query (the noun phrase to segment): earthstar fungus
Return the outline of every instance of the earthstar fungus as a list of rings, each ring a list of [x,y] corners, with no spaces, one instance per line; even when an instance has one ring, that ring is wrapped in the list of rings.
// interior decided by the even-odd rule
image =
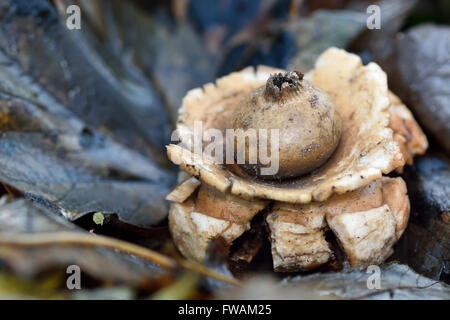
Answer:
[[[331,230],[350,264],[354,266],[382,263],[392,252],[392,248],[405,230],[409,216],[409,202],[405,183],[401,177],[393,178],[382,176],[413,162],[414,155],[424,153],[428,145],[426,138],[407,107],[388,89],[386,75],[376,63],[363,65],[359,57],[336,48],[329,48],[317,60],[314,68],[303,77],[299,74],[263,66],[241,70],[219,79],[214,83],[188,92],[179,111],[177,127],[181,144],[167,146],[168,158],[185,170],[180,173],[180,184],[166,198],[172,202],[169,215],[169,225],[175,244],[186,257],[202,261],[209,240],[220,237],[230,244],[251,227],[250,223],[257,214],[263,214],[269,229],[274,269],[278,271],[295,271],[311,269],[333,260],[337,248],[326,239],[325,232]],[[224,129],[242,127],[267,128],[267,119],[260,115],[248,119],[249,111],[256,107],[276,110],[282,100],[288,111],[271,123],[281,129],[295,113],[299,122],[288,130],[299,140],[288,153],[288,162],[280,165],[280,169],[289,168],[272,179],[262,179],[253,168],[243,168],[238,165],[221,164],[207,155],[193,153],[193,130],[195,121],[202,121],[203,129],[214,128]],[[303,126],[317,125],[316,118],[307,114],[305,123],[301,122],[305,108],[313,108],[314,103],[323,119],[319,142],[326,141],[321,158],[315,163],[302,160]],[[296,105],[287,103],[293,96],[301,103]],[[303,92],[296,87],[300,83],[308,89]],[[281,161],[286,150],[280,150]]]

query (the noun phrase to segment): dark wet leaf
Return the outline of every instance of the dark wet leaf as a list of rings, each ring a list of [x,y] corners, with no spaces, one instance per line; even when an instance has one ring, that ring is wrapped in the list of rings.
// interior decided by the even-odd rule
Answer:
[[[415,160],[414,166],[406,168],[404,176],[407,183],[411,204],[411,210],[410,221],[403,237],[397,246],[395,258],[409,265],[418,272],[434,279],[450,282],[450,221],[448,215],[450,211],[450,166],[444,159],[436,157],[423,157]]]
[[[202,32],[211,34],[215,32],[221,31],[221,42],[225,43],[231,40],[232,37],[241,32],[259,20],[267,18],[269,16],[277,16],[280,18],[287,13],[290,4],[288,0],[274,1],[276,0],[250,1],[237,0],[223,1],[219,3],[209,1],[195,0],[191,0],[189,9],[190,18],[195,21],[196,25]]]
[[[98,10],[99,15],[92,17],[96,20],[100,19],[105,21],[105,35],[108,39],[110,49],[117,52],[117,57],[129,57],[128,61],[139,68],[140,72],[148,78],[160,94],[171,119],[175,123],[182,98],[188,90],[202,85],[215,79],[216,62],[221,58],[219,54],[213,56],[206,45],[202,40],[189,21],[185,19],[175,22],[165,11],[159,11],[152,16],[128,2],[117,0],[108,2],[97,2],[102,10]],[[171,136],[167,134],[160,140],[163,144]],[[156,121],[166,120],[157,118],[151,120]]]
[[[182,99],[188,90],[198,87],[215,79],[215,59],[207,50],[205,45],[194,31],[192,27],[187,21],[176,26],[173,31],[158,28],[157,36],[151,39],[156,42],[151,44],[153,48],[153,53],[152,57],[144,62],[149,73],[152,73],[159,88],[163,93],[175,122],[178,108],[181,106]]]
[[[286,26],[287,30],[295,36],[298,52],[291,61],[288,67],[290,69],[295,69],[303,71],[307,71],[312,68],[317,57],[325,50],[332,46],[344,48],[366,28],[366,13],[347,10],[327,11],[329,10],[320,10],[315,12],[309,17],[302,17],[292,21]]]
[[[394,45],[394,52],[385,63],[382,61],[382,66],[388,73],[390,86],[414,112],[418,120],[424,127],[441,145],[450,154],[450,71],[450,27],[429,25],[422,25],[409,30],[404,34],[398,36]]]
[[[197,26],[201,32],[203,40],[215,56],[222,57],[218,61],[220,65],[215,72],[217,77],[236,71],[251,65],[255,66],[261,64],[279,67],[285,67],[287,62],[295,53],[295,44],[292,36],[280,29],[281,22],[285,20],[295,4],[288,0],[275,1],[271,0],[252,2],[237,0],[223,2],[218,5],[209,4],[205,6],[201,1],[192,1],[190,8],[193,24]]]
[[[25,200],[22,199],[0,205],[0,260],[17,274],[25,276],[34,276],[43,271],[59,268],[64,270],[70,265],[75,264],[79,266],[82,272],[100,280],[124,283],[131,285],[142,285],[157,281],[168,274],[157,265],[133,256],[102,247],[57,243],[50,245],[43,245],[29,246],[5,244],[2,239],[18,240],[22,235],[35,236],[37,240],[41,234],[47,236],[54,234],[69,233],[76,237],[86,235],[87,232],[66,221],[61,217],[55,215],[44,208],[40,208]]]
[[[219,296],[220,298],[233,299],[278,299],[282,300],[299,299],[406,299],[441,299],[446,300],[450,299],[450,287],[444,283],[427,278],[416,273],[406,265],[394,264],[389,264],[381,267],[381,289],[368,289],[367,282],[373,272],[367,273],[365,269],[352,269],[338,273],[318,273],[310,275],[284,279],[281,283],[270,276],[261,276],[250,279],[243,287]]]
[[[380,8],[380,29],[373,29],[371,30],[366,28],[351,47],[352,50],[358,51],[367,62],[374,60],[378,62],[384,61],[388,59],[393,49],[392,42],[397,33],[405,23],[406,20],[418,3],[418,0],[401,0],[393,1],[387,0],[377,1],[377,4]],[[357,3],[352,6],[352,9],[364,12],[369,4],[365,3]],[[369,53],[369,57],[365,55]]]
[[[96,43],[89,30],[80,31],[69,31],[59,21],[54,9],[45,1],[11,1],[1,0],[0,5],[0,109],[0,129],[3,133],[0,139],[0,180],[23,192],[32,199],[46,203],[70,219],[75,219],[89,212],[117,213],[123,221],[143,226],[159,223],[167,215],[167,205],[163,198],[174,182],[173,174],[160,166],[166,162],[164,146],[169,126],[165,112],[160,103],[151,96],[155,94],[148,81],[137,69],[115,56],[106,56],[106,47]]]
[[[49,2],[36,0],[24,1],[1,0],[0,5],[0,47],[4,54],[15,62],[22,73],[28,75],[32,81],[38,84],[61,104],[87,123],[91,127],[100,129],[113,135],[115,140],[124,143],[144,155],[161,156],[170,128],[167,116],[161,104],[156,98],[154,90],[146,78],[122,57],[117,56],[109,47],[97,42],[87,24],[81,30],[70,30],[65,27],[65,19],[59,20],[55,10]],[[165,158],[160,156],[161,161]]]

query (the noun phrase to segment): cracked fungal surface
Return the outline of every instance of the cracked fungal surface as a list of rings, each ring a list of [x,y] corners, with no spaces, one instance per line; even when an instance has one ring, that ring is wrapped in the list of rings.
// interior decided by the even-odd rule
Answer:
[[[202,260],[207,243],[212,239],[222,236],[229,245],[250,228],[250,222],[255,215],[264,213],[269,232],[275,271],[308,270],[333,260],[336,250],[325,237],[325,232],[331,231],[351,265],[364,265],[381,263],[391,254],[393,245],[399,238],[406,227],[409,215],[409,201],[405,184],[401,178],[382,177],[394,170],[401,171],[405,163],[411,163],[414,155],[424,153],[428,145],[426,138],[406,106],[388,90],[386,74],[374,62],[363,66],[358,56],[331,47],[316,60],[315,68],[305,75],[306,79],[325,93],[333,103],[342,120],[341,139],[335,151],[323,165],[307,174],[290,179],[264,180],[250,174],[236,165],[222,165],[205,155],[193,153],[193,127],[195,121],[202,121],[203,129],[214,128],[224,129],[228,127],[234,111],[245,96],[262,87],[271,74],[283,73],[282,70],[261,66],[255,70],[248,68],[219,79],[214,83],[188,92],[179,111],[178,127],[181,144],[167,146],[168,157],[182,168],[194,182],[181,183],[168,197],[172,202],[169,216],[170,228],[176,244],[182,253],[191,259]],[[307,100],[310,107],[317,106],[318,101],[312,93]]]

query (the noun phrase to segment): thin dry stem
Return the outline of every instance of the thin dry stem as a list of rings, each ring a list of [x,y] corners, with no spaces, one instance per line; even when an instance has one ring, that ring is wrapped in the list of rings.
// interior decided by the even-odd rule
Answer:
[[[0,246],[34,247],[39,246],[63,245],[88,246],[98,246],[119,251],[136,256],[159,265],[166,270],[172,270],[180,266],[186,269],[194,271],[206,276],[238,286],[242,286],[239,281],[216,272],[200,264],[185,260],[176,261],[155,251],[124,241],[103,236],[79,233],[67,232],[57,232],[59,233],[36,234],[12,234],[8,236],[0,235]]]

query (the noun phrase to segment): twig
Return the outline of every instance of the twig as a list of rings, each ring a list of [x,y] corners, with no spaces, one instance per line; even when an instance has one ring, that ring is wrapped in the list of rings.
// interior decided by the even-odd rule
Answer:
[[[43,246],[58,245],[93,246],[98,246],[110,249],[116,250],[136,256],[159,265],[166,270],[173,270],[180,266],[186,269],[194,271],[206,276],[237,286],[243,285],[237,280],[216,272],[198,263],[185,260],[176,261],[155,251],[125,241],[103,236],[69,232],[55,232],[57,233],[27,234],[14,234],[7,237],[0,235],[0,246],[9,246],[30,247]]]

